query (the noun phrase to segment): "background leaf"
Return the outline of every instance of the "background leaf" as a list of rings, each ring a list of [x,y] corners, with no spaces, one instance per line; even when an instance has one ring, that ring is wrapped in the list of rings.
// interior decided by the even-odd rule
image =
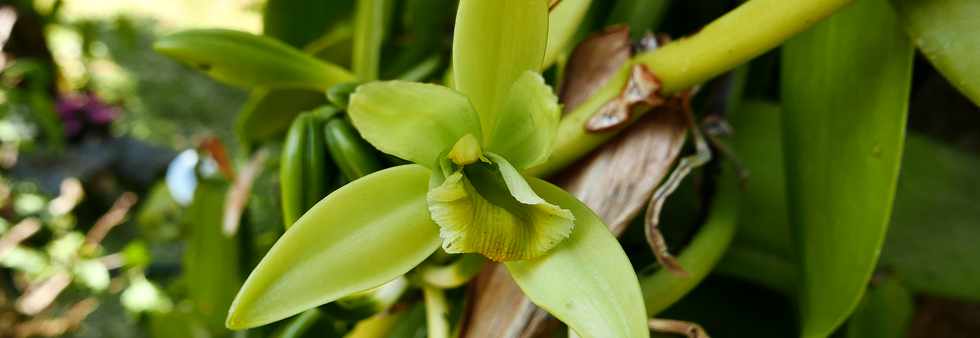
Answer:
[[[347,17],[354,11],[354,0],[332,0],[328,1],[316,0],[267,0],[263,13],[263,34],[271,36],[298,48],[302,48],[325,34],[339,22]]]
[[[235,238],[227,237],[222,233],[222,222],[224,201],[228,185],[219,181],[204,179],[199,182],[193,200],[186,213],[189,235],[183,259],[184,274],[190,298],[194,304],[196,314],[212,333],[227,332],[224,326],[224,318],[242,281],[240,267],[237,263],[240,259],[238,242]]]
[[[878,282],[868,290],[854,314],[847,324],[846,338],[905,338],[914,312],[914,300],[910,292],[894,279],[888,278]]]
[[[980,208],[975,207],[980,198],[980,178],[977,174],[980,162],[976,156],[952,148],[918,135],[910,135],[907,141],[892,223],[882,254],[880,266],[887,271],[893,271],[896,277],[912,290],[936,295],[980,302],[980,267],[976,263],[980,258],[980,252],[976,246],[976,239],[980,237]]]
[[[885,235],[894,195],[903,143],[913,55],[911,45],[900,29],[895,15],[885,0],[861,0],[831,18],[788,42],[783,51],[782,92],[786,114],[783,121],[790,218],[797,229],[798,244],[802,251],[802,291],[800,300],[803,337],[827,337],[846,319],[857,304],[874,267]]]

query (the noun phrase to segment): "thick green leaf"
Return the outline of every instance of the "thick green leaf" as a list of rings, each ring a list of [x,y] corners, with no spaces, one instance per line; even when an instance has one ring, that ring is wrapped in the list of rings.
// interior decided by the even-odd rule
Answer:
[[[337,116],[327,121],[324,127],[324,134],[330,156],[348,181],[352,181],[384,168],[377,155],[377,151],[361,137],[347,119],[341,116]]]
[[[226,323],[228,327],[237,329],[258,326],[275,321],[353,293],[376,287],[405,273],[421,262],[439,247],[438,227],[430,220],[425,199],[430,171],[418,165],[405,165],[377,172],[342,187],[321,201],[294,224],[280,239],[253,271],[236,297]]]
[[[280,178],[282,211],[284,225],[287,229],[304,213],[311,207],[327,195],[335,173],[331,163],[327,157],[327,151],[322,129],[324,124],[321,118],[314,112],[306,112],[295,119],[284,142],[280,160]],[[329,111],[336,111],[332,108],[323,108]]]
[[[636,276],[628,259],[619,244],[599,218],[583,204],[564,191],[542,180],[531,178],[528,182],[535,191],[546,199],[571,209],[576,219],[576,225],[571,236],[546,255],[532,260],[509,262],[505,264],[519,286],[533,302],[564,322],[583,338],[606,337],[626,338],[635,337],[649,337],[646,313]]]
[[[222,29],[202,29],[179,32],[161,38],[153,45],[156,51],[201,70],[217,80],[241,87],[300,88],[323,91],[336,84],[353,80],[353,76],[342,68],[319,60],[277,40],[244,32]]]
[[[910,135],[907,141],[902,170],[898,185],[893,219],[882,255],[880,266],[887,271],[891,271],[909,288],[919,292],[965,300],[980,301],[980,253],[975,240],[980,237],[980,209],[976,206],[980,198],[980,176],[976,173],[980,165],[980,158],[917,135]]]
[[[539,71],[547,45],[548,23],[548,13],[547,2],[542,0],[462,0],[459,5],[454,35],[453,58],[454,84],[457,90],[469,97],[479,115],[485,136],[489,138],[499,110],[503,106],[512,85],[526,71]]]
[[[913,52],[911,44],[901,31],[895,14],[885,0],[861,0],[823,23],[793,39],[783,48],[782,93],[784,101],[784,145],[790,218],[797,230],[798,244],[801,248],[802,276],[801,312],[803,337],[827,337],[846,319],[858,303],[877,261],[891,212],[903,145]]]
[[[263,15],[263,34],[274,37],[300,49],[322,36],[339,21],[346,17],[352,12],[354,5],[354,0],[266,0]]]
[[[931,62],[951,83],[976,104],[980,106],[980,60],[978,56],[980,49],[980,1],[972,0],[891,0],[899,14],[904,27],[916,45]]]
[[[846,338],[906,338],[908,329],[915,311],[915,306],[912,294],[895,279],[889,278],[879,282],[868,290],[854,314],[848,322],[846,332]]]
[[[563,0],[549,14],[548,38],[545,57],[541,68],[547,68],[556,62],[560,55],[569,51],[573,45],[574,39],[592,3],[592,0]]]
[[[448,88],[436,85],[396,81],[372,83],[360,86],[350,99],[349,115],[354,125],[367,141],[383,152],[432,168],[440,157],[465,135],[472,134],[482,140],[479,117],[466,97]]]
[[[222,223],[224,200],[228,186],[222,182],[204,179],[200,181],[196,189],[193,201],[187,211],[188,235],[183,260],[184,277],[188,286],[189,298],[194,305],[196,315],[213,333],[226,332],[222,324],[226,313],[233,300],[235,291],[242,283],[238,263],[240,258],[238,241],[223,234]]]
[[[537,73],[528,71],[513,84],[502,108],[497,115],[496,127],[492,130],[487,146],[487,150],[501,155],[508,160],[515,166],[521,169],[527,168],[544,162],[551,153],[557,131],[561,110],[557,98],[550,87],[545,83],[543,78]]]
[[[246,142],[258,142],[280,136],[287,130],[294,118],[302,112],[310,110],[322,105],[326,101],[323,94],[315,91],[296,89],[283,89],[273,90],[262,88],[256,88],[251,91],[249,99],[238,113],[236,121],[236,131],[240,139]]]

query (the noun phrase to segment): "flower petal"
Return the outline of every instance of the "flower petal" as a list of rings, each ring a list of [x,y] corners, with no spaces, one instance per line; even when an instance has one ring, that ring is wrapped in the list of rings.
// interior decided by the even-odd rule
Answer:
[[[426,181],[430,171],[418,165],[405,165],[377,172],[350,183],[326,197],[305,214],[286,232],[252,272],[232,304],[226,324],[229,328],[239,329],[263,325],[354,293],[378,286],[407,272],[422,261],[438,248],[440,241],[436,224],[432,223],[425,205]]]
[[[637,278],[627,256],[599,218],[583,204],[559,188],[539,179],[531,178],[529,183],[534,190],[546,198],[570,209],[576,218],[576,226],[570,237],[544,256],[530,260],[507,262],[506,266],[519,286],[533,302],[564,322],[581,337],[605,337],[642,338],[649,337],[645,307]]]
[[[550,156],[556,136],[561,112],[557,97],[538,73],[527,71],[510,88],[509,95],[497,115],[497,121],[488,141],[487,150],[502,155],[510,161],[517,167],[523,169],[542,163]]]
[[[548,23],[548,11],[547,2],[542,0],[461,0],[457,14],[453,50],[454,87],[471,99],[480,117],[485,135],[490,134],[496,121],[495,115],[503,104],[512,84],[526,71],[540,71],[547,43]]]
[[[432,168],[439,156],[449,149],[466,134],[472,134],[478,139],[482,139],[479,119],[468,99],[459,93],[445,87],[435,85],[400,81],[388,81],[371,83],[360,86],[351,97],[348,112],[353,123],[367,141],[383,152]]]
[[[450,253],[463,253],[476,252],[496,261],[522,260],[537,257],[549,251],[568,236],[574,226],[574,217],[571,212],[549,203],[537,196],[519,173],[507,164],[510,173],[503,175],[498,165],[479,162],[468,166],[451,174],[442,181],[441,175],[434,175],[430,182],[431,189],[428,195],[429,210],[433,220],[441,227],[440,235],[443,240],[443,248]]]

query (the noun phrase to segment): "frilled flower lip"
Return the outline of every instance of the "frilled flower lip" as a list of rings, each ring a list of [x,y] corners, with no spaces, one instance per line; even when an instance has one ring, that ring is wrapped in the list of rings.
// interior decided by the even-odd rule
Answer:
[[[567,238],[573,229],[575,218],[570,211],[546,201],[531,189],[526,180],[506,159],[493,153],[485,153],[480,161],[461,166],[444,160],[440,170],[434,170],[430,180],[430,189],[426,197],[431,219],[440,226],[440,236],[443,241],[442,248],[449,253],[479,253],[495,261],[529,260],[543,255]]]

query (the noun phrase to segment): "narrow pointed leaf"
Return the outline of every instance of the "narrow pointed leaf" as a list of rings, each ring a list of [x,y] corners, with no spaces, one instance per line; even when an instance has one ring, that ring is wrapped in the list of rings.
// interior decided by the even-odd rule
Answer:
[[[466,134],[472,134],[478,138],[482,138],[479,119],[468,99],[459,93],[445,87],[435,85],[397,81],[363,84],[351,97],[348,113],[353,123],[367,141],[383,152],[420,164],[431,167],[436,163],[438,157],[447,151]]]
[[[885,0],[861,0],[788,43],[783,50],[782,85],[785,113],[783,121],[790,220],[795,227],[802,260],[802,289],[800,301],[803,337],[825,337],[831,334],[854,310],[874,269],[887,227],[895,191],[904,136],[913,54],[912,46],[901,30],[894,12]]]
[[[548,10],[546,0],[462,0],[459,5],[454,35],[453,58],[454,82],[455,88],[471,99],[476,110],[480,114],[481,124],[488,137],[496,120],[495,116],[505,100],[513,83],[526,71],[539,71],[547,44],[548,22]]]
[[[954,86],[973,101],[975,105],[980,105],[980,58],[977,57],[980,50],[980,1],[972,0],[891,0],[899,14],[903,26],[919,49],[949,81]]]
[[[502,155],[518,168],[524,169],[544,162],[550,155],[556,135],[561,111],[557,98],[550,87],[545,83],[543,78],[537,73],[528,71],[524,73],[512,86],[502,108],[496,116],[497,120],[488,141],[487,150]]]
[[[425,201],[429,171],[422,166],[406,165],[378,172],[351,183],[329,195],[298,220],[280,239],[253,271],[233,303],[226,325],[235,329],[254,327],[275,321],[353,293],[376,287],[405,273],[429,256],[439,245],[438,227],[430,220]]]
[[[180,32],[160,38],[153,46],[156,51],[205,72],[215,79],[233,85],[248,88],[261,86],[272,88],[302,88],[323,91],[336,84],[352,81],[353,77],[349,72],[337,66],[319,60],[275,39],[238,31],[222,29],[201,29]]]
[[[561,189],[541,180],[532,178],[529,182],[536,192],[546,199],[571,209],[576,218],[576,225],[570,237],[545,256],[532,260],[509,262],[506,265],[515,281],[533,302],[564,322],[581,337],[618,337],[622,338],[649,337],[646,313],[636,276],[628,259],[616,240],[597,216],[583,204]]]

